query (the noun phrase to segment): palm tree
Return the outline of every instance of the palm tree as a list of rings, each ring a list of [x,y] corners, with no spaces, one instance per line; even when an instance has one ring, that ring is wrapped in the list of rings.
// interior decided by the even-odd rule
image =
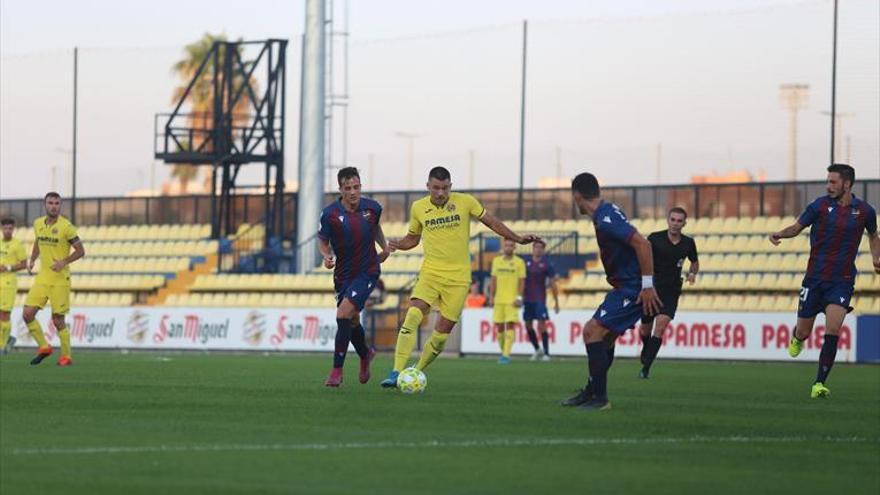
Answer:
[[[175,88],[172,98],[172,103],[177,103],[184,94],[190,82],[196,77],[197,71],[215,43],[228,40],[225,34],[214,35],[206,32],[200,39],[184,47],[184,57],[173,65],[172,72],[179,77],[181,84]],[[187,96],[190,111],[188,117],[190,128],[207,131],[213,128],[213,73],[208,69],[201,73]],[[188,183],[196,179],[202,167],[194,164],[174,164],[171,175],[180,181],[182,192],[186,192]],[[239,99],[233,110],[233,127],[249,119],[249,105],[247,99]],[[186,148],[195,149],[202,145],[209,133],[196,133],[193,137],[193,143],[185,143]],[[242,81],[233,81],[233,88],[241,87]],[[250,80],[251,85],[256,89],[256,81]],[[249,67],[249,62],[244,62],[245,67]]]

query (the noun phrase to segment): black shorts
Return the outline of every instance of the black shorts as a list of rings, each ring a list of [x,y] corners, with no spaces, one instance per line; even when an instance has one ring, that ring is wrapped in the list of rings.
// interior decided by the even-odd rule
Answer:
[[[669,316],[670,319],[674,319],[676,312],[678,303],[681,293],[681,287],[658,287],[655,288],[663,306],[660,308],[658,313]],[[656,315],[650,316],[643,313],[640,321],[644,324],[652,323]]]

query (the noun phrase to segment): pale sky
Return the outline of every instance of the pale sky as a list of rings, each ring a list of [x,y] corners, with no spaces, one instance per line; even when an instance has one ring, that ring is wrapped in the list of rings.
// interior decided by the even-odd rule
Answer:
[[[562,176],[592,170],[607,184],[650,184],[656,181],[657,144],[662,144],[660,183],[685,183],[694,175],[745,169],[773,180],[786,179],[788,115],[778,101],[780,83],[809,83],[810,100],[799,116],[799,178],[822,179],[828,159],[828,118],[820,112],[830,110],[831,0],[530,1],[520,0],[471,1],[351,0],[349,19],[351,38],[349,69],[350,98],[348,162],[363,169],[368,190],[406,188],[406,147],[395,131],[421,134],[415,142],[415,187],[419,187],[428,168],[440,163],[450,167],[457,188],[468,187],[469,150],[475,159],[474,187],[516,187],[518,162],[521,20],[530,19],[526,129],[526,187],[534,187],[541,177],[556,175],[556,147],[560,149]],[[209,32],[248,39],[289,38],[287,176],[296,178],[299,59],[298,38],[303,29],[304,1],[257,1],[242,3],[223,0],[175,2],[164,0],[148,2],[3,0],[0,4],[0,198],[38,197],[53,186],[66,193],[72,118],[72,46],[80,46],[78,192],[82,196],[110,196],[165,180],[169,167],[152,160],[153,114],[171,110],[171,92],[177,83],[169,70],[186,44]],[[841,156],[847,152],[860,177],[880,177],[880,7],[875,0],[841,0],[837,110],[844,114]]]

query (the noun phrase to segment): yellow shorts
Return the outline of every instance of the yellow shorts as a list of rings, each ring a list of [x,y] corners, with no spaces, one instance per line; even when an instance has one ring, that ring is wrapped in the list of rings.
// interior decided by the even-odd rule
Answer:
[[[15,280],[11,283],[0,282],[0,311],[6,312],[10,312],[14,306],[17,290],[17,284]]]
[[[493,308],[493,323],[515,323],[519,321],[519,309],[513,304],[495,304]]]
[[[53,314],[57,314],[64,315],[68,314],[70,307],[70,294],[71,288],[67,285],[56,285],[34,284],[28,292],[25,302],[25,306],[30,306],[37,307],[41,309],[46,305],[47,299],[51,306]]]
[[[438,307],[441,315],[446,319],[456,323],[460,318],[469,290],[469,283],[450,280],[443,277],[432,275],[420,274],[417,282],[411,294],[411,299],[419,299],[434,307]]]

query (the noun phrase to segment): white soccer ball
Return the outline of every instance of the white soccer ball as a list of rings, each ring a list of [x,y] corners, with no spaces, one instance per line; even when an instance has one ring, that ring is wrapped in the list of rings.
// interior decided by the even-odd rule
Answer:
[[[427,378],[423,372],[414,367],[409,367],[400,372],[397,382],[397,386],[400,391],[405,394],[418,394],[424,392],[427,385]]]

